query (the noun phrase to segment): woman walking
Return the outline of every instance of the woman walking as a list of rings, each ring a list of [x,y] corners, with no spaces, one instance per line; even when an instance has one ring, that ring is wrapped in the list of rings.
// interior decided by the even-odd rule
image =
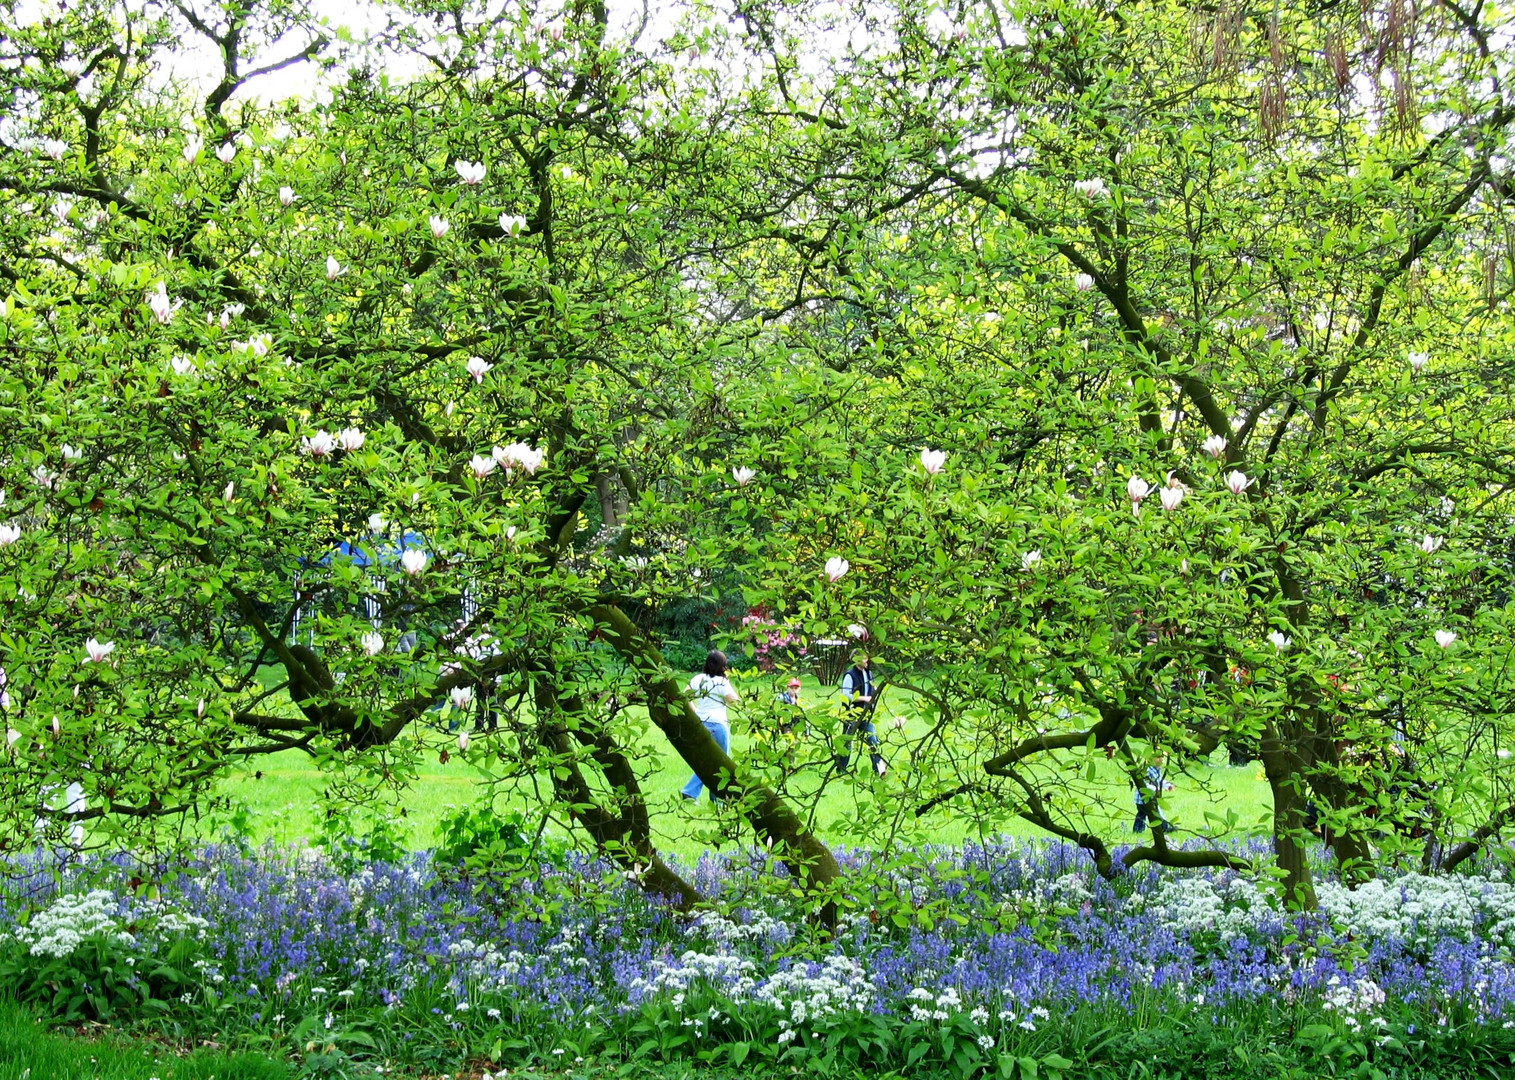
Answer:
[[[728,666],[725,654],[718,650],[710,650],[705,660],[703,672],[694,676],[688,684],[692,707],[723,752],[729,753],[730,738],[727,705],[738,703],[739,699],[726,675]],[[698,775],[692,775],[681,791],[682,796],[691,801],[697,801],[704,786]]]

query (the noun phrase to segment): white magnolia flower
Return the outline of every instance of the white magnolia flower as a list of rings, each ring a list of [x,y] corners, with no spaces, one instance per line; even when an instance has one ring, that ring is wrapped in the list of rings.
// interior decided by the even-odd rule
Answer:
[[[532,475],[542,464],[545,457],[545,452],[523,443],[513,443],[501,448],[497,447],[492,450],[492,454],[499,463],[508,468],[519,468]]]
[[[458,733],[457,740],[457,745],[460,753],[466,753],[467,749],[470,744],[470,734],[465,730]]]
[[[298,197],[291,186],[281,186],[278,191],[278,199],[282,207],[288,208]]]
[[[1457,636],[1455,632],[1443,629],[1435,631],[1434,638],[1439,647],[1443,649],[1447,648],[1456,640]]]
[[[171,301],[166,292],[166,287],[163,282],[159,282],[155,291],[148,293],[146,297],[146,301],[154,317],[158,323],[166,325],[172,321],[174,314],[182,305],[183,301]]]
[[[454,707],[460,709],[466,708],[471,703],[473,696],[472,688],[467,686],[460,686],[450,689],[449,695]]]
[[[382,533],[387,525],[386,519],[378,513],[374,513],[369,516],[367,523],[369,532],[375,534]]]
[[[1224,454],[1227,447],[1227,439],[1219,435],[1211,435],[1202,442],[1202,451],[1214,459],[1220,459]]]
[[[824,572],[828,580],[833,583],[838,581],[850,570],[850,563],[844,558],[834,555],[825,562]]]
[[[1159,499],[1163,509],[1170,512],[1176,510],[1184,498],[1185,490],[1183,486],[1168,486],[1159,490]]]
[[[1267,639],[1275,648],[1276,652],[1281,653],[1287,650],[1292,643],[1290,638],[1278,630],[1274,630],[1267,635]]]
[[[6,547],[18,541],[21,535],[21,529],[18,525],[10,524],[5,525],[0,525],[0,547]]]
[[[1419,543],[1418,547],[1420,551],[1426,554],[1433,554],[1440,549],[1444,541],[1442,537],[1434,537],[1430,535],[1425,535]]]
[[[1074,278],[1074,284],[1076,289],[1081,292],[1091,291],[1094,287],[1095,281],[1093,277],[1086,273],[1077,273]]]
[[[514,525],[510,525],[505,528],[504,533],[507,542],[514,543],[517,532],[517,527]]]
[[[308,456],[316,458],[322,458],[330,455],[337,447],[336,439],[323,429],[317,431],[314,435],[302,437],[301,451]]]
[[[424,569],[428,560],[426,554],[422,551],[412,548],[405,551],[402,555],[400,561],[401,567],[408,575],[413,576],[419,575]]]
[[[1430,358],[1428,353],[1420,351],[1411,351],[1407,357],[1409,365],[1413,373],[1418,373],[1425,369],[1429,362]]]
[[[1149,484],[1138,475],[1132,475],[1128,480],[1126,487],[1127,495],[1133,506],[1133,511],[1137,510],[1144,499],[1150,494],[1151,488]]]
[[[928,475],[938,475],[944,470],[947,452],[942,450],[934,450],[923,448],[920,453],[919,457],[922,467]]]
[[[475,477],[480,480],[487,478],[495,469],[498,463],[492,455],[473,455],[469,462],[469,467]]]
[[[1042,561],[1042,554],[1040,549],[1034,549],[1024,553],[1021,559],[1021,563],[1023,571],[1030,571]]]
[[[229,141],[224,143],[217,149],[216,156],[223,164],[230,164],[236,155],[237,149],[234,143]]]
[[[20,739],[22,737],[20,732],[12,728],[8,728],[6,735],[6,747],[7,751],[11,750]]]
[[[450,229],[450,223],[446,218],[439,216],[433,215],[429,217],[429,226],[433,237],[439,239],[446,235]]]
[[[176,376],[186,376],[192,374],[196,371],[195,361],[190,357],[183,355],[177,355],[170,360],[170,368]]]
[[[238,303],[226,305],[223,309],[219,318],[219,324],[222,330],[228,329],[232,321],[242,315],[245,311],[245,305]]]
[[[197,134],[188,139],[182,151],[182,155],[185,162],[192,165],[202,150],[204,145],[203,141]]]
[[[472,186],[479,184],[485,178],[487,170],[484,164],[460,160],[454,163],[455,170],[460,179],[464,184]]]
[[[40,150],[45,156],[55,161],[60,161],[68,150],[68,145],[64,140],[44,139],[38,145]]]
[[[1227,475],[1226,484],[1231,493],[1235,495],[1240,495],[1246,490],[1250,483],[1249,479],[1241,470],[1234,470]]]
[[[272,348],[272,337],[268,334],[257,334],[242,342],[233,342],[233,348],[239,351],[247,352],[258,358],[268,355]]]
[[[359,450],[364,444],[366,437],[362,431],[354,426],[343,429],[337,436],[337,443],[343,450],[351,452]]]
[[[500,227],[507,237],[514,237],[522,235],[527,231],[527,219],[523,216],[502,213],[499,218]]]
[[[233,500],[235,488],[235,482],[233,481],[228,483],[223,491],[223,501],[229,505]]]
[[[735,482],[739,487],[745,487],[756,477],[756,471],[750,467],[740,466],[732,469],[732,475]]]
[[[113,642],[101,642],[90,636],[85,643],[86,657],[82,662],[104,663],[115,647]]]
[[[65,443],[60,448],[60,453],[66,467],[83,459],[84,455],[84,451]]]
[[[328,255],[325,261],[326,276],[329,281],[333,281],[345,272],[341,264],[334,256]]]
[[[375,631],[369,631],[362,634],[361,643],[365,653],[369,656],[375,656],[383,652],[385,645],[383,635]]]
[[[468,374],[472,377],[476,384],[481,384],[486,374],[492,369],[493,365],[486,361],[482,357],[471,356],[464,367]]]
[[[1101,178],[1092,178],[1074,182],[1073,189],[1076,194],[1085,199],[1091,201],[1108,197],[1109,191],[1105,181]]]

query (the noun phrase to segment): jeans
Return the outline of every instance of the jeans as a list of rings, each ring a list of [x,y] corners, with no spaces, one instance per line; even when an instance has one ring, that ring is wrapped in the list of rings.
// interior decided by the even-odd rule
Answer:
[[[1154,832],[1170,832],[1172,827],[1161,813],[1160,809],[1154,802],[1151,806],[1138,795],[1136,805],[1136,809],[1133,833],[1144,833],[1147,821],[1151,821]]]
[[[871,749],[870,757],[874,772],[878,773],[884,764],[884,759],[879,750],[879,743],[873,721],[866,714],[860,718],[844,720],[842,729],[843,747],[842,752],[833,755],[837,772],[846,773],[850,771],[852,754],[857,736],[861,734]]]
[[[730,734],[728,725],[711,721],[705,721],[704,725],[723,752],[729,753]],[[698,800],[704,786],[698,775],[692,775],[688,781],[681,790],[681,795],[691,800]],[[710,797],[715,801],[714,791]]]

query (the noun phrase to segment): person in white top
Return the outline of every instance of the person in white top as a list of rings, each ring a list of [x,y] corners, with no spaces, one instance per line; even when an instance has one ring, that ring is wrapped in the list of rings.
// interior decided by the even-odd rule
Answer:
[[[729,704],[737,704],[740,699],[726,676],[728,666],[725,654],[718,650],[711,650],[706,656],[703,673],[693,676],[688,685],[692,707],[723,752],[729,753],[730,737],[727,710]],[[682,796],[691,801],[697,801],[704,786],[698,775],[692,775],[681,791]]]

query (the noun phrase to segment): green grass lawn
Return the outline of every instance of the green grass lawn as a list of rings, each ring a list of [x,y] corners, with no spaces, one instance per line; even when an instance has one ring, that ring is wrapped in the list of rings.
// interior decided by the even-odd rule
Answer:
[[[302,752],[286,752],[252,760],[244,772],[228,781],[222,791],[246,807],[254,840],[284,843],[315,840],[320,834],[324,792],[333,779]],[[453,738],[433,716],[422,738],[425,747],[416,783],[392,805],[375,810],[401,826],[411,847],[426,848],[434,842],[437,824],[449,809],[472,804],[483,796],[481,772],[459,756]],[[1169,770],[1175,790],[1164,802],[1165,813],[1184,831],[1216,832],[1206,814],[1223,818],[1228,810],[1236,813],[1236,835],[1264,828],[1272,804],[1259,767],[1192,763],[1185,774]],[[644,793],[653,811],[658,847],[688,862],[720,842],[721,815],[706,798],[694,807],[677,796],[689,771],[651,728],[641,750],[647,755]],[[978,836],[967,816],[938,811],[916,822],[903,778],[908,736],[925,722],[912,717],[902,733],[883,721],[897,711],[909,715],[910,699],[897,691],[883,699],[879,728],[893,772],[881,782],[866,776],[866,757],[857,772],[874,815],[896,812],[899,839],[954,843]],[[860,814],[858,789],[834,780],[818,791],[825,769],[818,765],[791,778],[786,791],[831,842],[848,842],[848,824]],[[1089,814],[1089,823],[1109,838],[1131,837],[1132,791],[1120,766],[1096,754],[1091,764],[1099,803]],[[737,685],[746,700],[770,700],[776,686],[771,678],[749,672]],[[752,721],[733,709],[733,753],[739,760],[753,747]],[[1036,827],[1013,817],[996,826],[997,834],[1036,837],[1046,835]],[[806,676],[803,699],[813,708],[826,702],[830,690]],[[530,806],[529,793],[519,790],[497,799],[498,808]],[[820,735],[812,735],[803,752],[820,759],[826,754]],[[362,816],[346,824],[355,832],[366,831]],[[473,748],[485,745],[484,737],[474,736]]]

